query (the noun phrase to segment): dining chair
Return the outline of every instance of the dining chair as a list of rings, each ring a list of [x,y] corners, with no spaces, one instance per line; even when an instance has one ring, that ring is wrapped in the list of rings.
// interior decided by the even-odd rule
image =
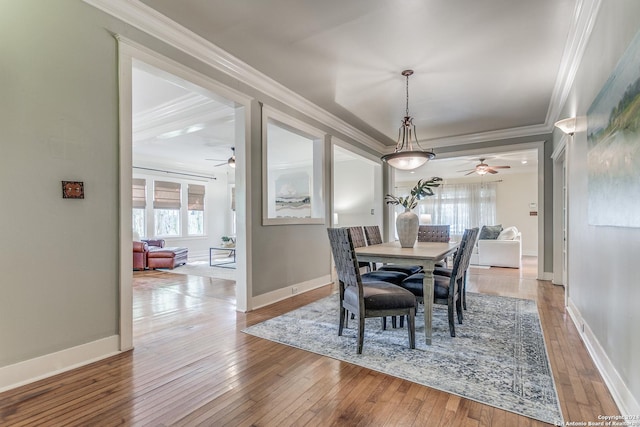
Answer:
[[[454,310],[457,315],[458,323],[461,324],[463,319],[461,290],[463,273],[465,269],[464,263],[465,255],[465,251],[472,250],[468,244],[472,234],[472,229],[466,229],[459,246],[454,256],[451,276],[434,275],[434,295],[433,304],[447,305],[448,309],[448,317],[450,333],[451,337],[455,337]],[[404,280],[400,286],[410,291],[415,295],[418,302],[424,303],[424,296],[423,287],[424,273],[417,273]],[[399,326],[402,326],[402,318]]]
[[[418,273],[418,272],[422,271],[422,266],[416,265],[404,265],[390,264],[386,264],[376,269],[379,271],[398,271],[407,274],[407,276]],[[378,244],[382,243],[382,239],[380,231],[379,226],[375,225],[373,226],[364,226],[365,238],[366,236],[367,245],[371,245]],[[371,264],[375,266],[375,262]]]
[[[352,313],[358,318],[357,345],[357,353],[362,354],[364,337],[365,319],[375,317],[398,316],[407,317],[409,344],[410,349],[415,349],[415,321],[416,299],[413,293],[394,284],[382,281],[363,283],[351,234],[347,228],[327,228],[328,235],[338,277],[340,306],[338,335],[342,337],[343,329],[347,321],[348,313]]]
[[[418,236],[417,240],[420,242],[444,242],[446,243],[450,241],[450,225],[420,225],[418,231]]]
[[[463,273],[463,277],[461,287],[462,306],[465,311],[467,309],[466,300],[466,293],[467,279],[468,271],[470,263],[470,259],[478,237],[479,235],[479,228],[477,227],[472,229],[472,234],[470,235],[465,256],[466,257],[463,262],[465,268]],[[452,269],[444,267],[436,267],[434,270],[434,275],[440,275],[450,277],[452,273]]]
[[[365,267],[370,271],[362,274],[362,278],[363,282],[380,281],[384,281],[398,285],[410,275],[400,271],[374,271],[369,262],[358,262],[359,269]],[[367,246],[364,235],[363,227],[359,226],[354,226],[352,227],[347,227],[349,233],[353,242],[354,248]]]

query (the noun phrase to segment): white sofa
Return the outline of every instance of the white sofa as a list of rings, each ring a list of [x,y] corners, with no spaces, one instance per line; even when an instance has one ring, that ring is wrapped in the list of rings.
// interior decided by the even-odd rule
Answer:
[[[501,267],[520,268],[521,263],[522,249],[521,234],[516,227],[508,227],[501,232],[497,239],[484,239],[478,240],[473,252],[470,263],[476,265]]]

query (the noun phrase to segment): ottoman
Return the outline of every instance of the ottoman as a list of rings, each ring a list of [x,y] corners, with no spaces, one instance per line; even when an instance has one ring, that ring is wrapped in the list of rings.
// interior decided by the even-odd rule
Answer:
[[[150,249],[147,258],[147,266],[149,269],[162,268],[167,268],[172,269],[179,265],[186,264],[188,255],[188,248],[180,247],[162,247],[164,248]]]

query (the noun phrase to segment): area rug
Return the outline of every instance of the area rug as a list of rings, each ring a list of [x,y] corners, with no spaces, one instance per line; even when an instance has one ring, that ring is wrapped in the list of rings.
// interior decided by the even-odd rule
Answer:
[[[408,349],[408,334],[406,328],[382,330],[380,318],[366,319],[363,355],[356,354],[356,321],[352,319],[340,338],[337,334],[338,312],[338,298],[335,294],[291,312],[244,329],[246,333],[354,364],[542,421],[553,424],[563,420],[548,358],[536,304],[529,300],[468,293],[463,325],[456,324],[456,338],[450,338],[446,306],[434,305],[433,324],[433,341],[431,346],[425,345],[423,312],[421,308],[416,319],[416,350]]]

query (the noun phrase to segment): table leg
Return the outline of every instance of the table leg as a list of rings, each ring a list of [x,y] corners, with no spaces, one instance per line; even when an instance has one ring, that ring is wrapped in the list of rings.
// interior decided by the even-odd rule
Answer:
[[[432,344],[432,315],[433,305],[434,283],[433,273],[434,267],[434,262],[427,262],[423,265],[424,273],[423,285],[424,307],[425,337],[427,346]]]

